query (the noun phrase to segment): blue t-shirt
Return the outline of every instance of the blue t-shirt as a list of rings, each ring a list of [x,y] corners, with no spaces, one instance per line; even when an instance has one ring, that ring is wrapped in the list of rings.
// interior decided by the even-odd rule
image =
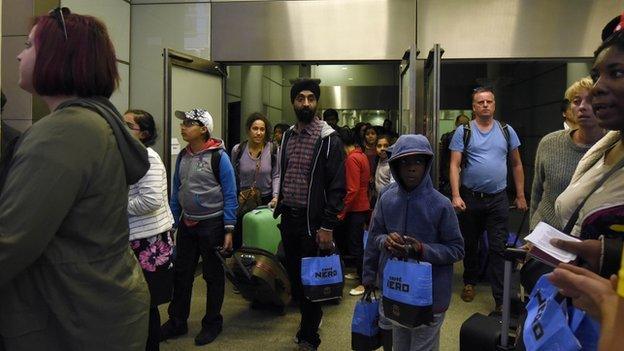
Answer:
[[[508,152],[516,149],[520,146],[520,142],[516,133],[511,126],[508,126],[509,136],[509,146],[497,120],[489,132],[483,133],[478,128],[476,122],[471,121],[471,135],[470,139],[467,143],[467,150],[462,154],[465,159],[465,166],[460,173],[461,177],[461,184],[474,191],[493,194],[504,190],[507,185],[507,161]],[[449,147],[452,151],[464,152],[464,147],[463,138],[464,132],[464,128],[459,126],[454,134]]]

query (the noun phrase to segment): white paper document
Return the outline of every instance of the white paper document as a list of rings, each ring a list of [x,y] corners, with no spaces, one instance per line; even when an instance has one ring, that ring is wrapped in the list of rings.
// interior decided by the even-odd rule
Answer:
[[[559,239],[569,241],[581,242],[578,238],[570,236],[543,222],[540,222],[530,234],[524,238],[525,240],[530,242],[537,248],[561,262],[567,263],[576,259],[577,255],[561,249],[554,247],[550,242],[551,239]]]

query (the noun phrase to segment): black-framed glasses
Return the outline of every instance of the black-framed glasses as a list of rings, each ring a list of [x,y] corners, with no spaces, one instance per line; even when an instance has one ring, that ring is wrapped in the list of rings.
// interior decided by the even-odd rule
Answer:
[[[50,15],[55,18],[63,30],[65,38],[65,40],[68,40],[67,28],[66,27],[65,16],[66,16],[72,13],[71,12],[69,8],[65,7],[58,7],[49,11],[49,15]]]

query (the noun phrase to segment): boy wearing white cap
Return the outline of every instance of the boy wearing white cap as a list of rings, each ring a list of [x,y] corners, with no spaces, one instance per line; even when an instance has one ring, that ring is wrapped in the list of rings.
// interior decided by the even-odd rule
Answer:
[[[210,137],[213,130],[213,119],[207,111],[200,109],[195,109],[188,111],[176,111],[175,116],[181,120],[181,136],[188,144],[177,157],[170,206],[173,213],[177,232],[177,254],[175,272],[173,297],[168,309],[169,319],[161,328],[162,341],[188,333],[187,321],[190,310],[190,302],[195,271],[200,254],[202,258],[202,274],[207,286],[206,313],[202,320],[202,329],[195,338],[196,345],[203,345],[211,342],[221,333],[223,320],[220,312],[223,301],[225,280],[223,267],[215,249],[220,246],[222,254],[232,250],[232,233],[236,220],[237,201],[235,176],[232,165],[221,140]]]

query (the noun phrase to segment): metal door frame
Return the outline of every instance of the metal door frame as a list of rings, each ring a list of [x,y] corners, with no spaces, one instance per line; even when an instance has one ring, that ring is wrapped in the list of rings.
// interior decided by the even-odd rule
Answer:
[[[403,119],[403,76],[408,73],[409,81],[408,93],[409,103],[409,117],[411,122],[408,128],[408,133],[415,133],[418,129],[418,125],[416,115],[416,59],[420,52],[419,50],[415,49],[415,45],[411,45],[405,52],[401,60],[399,68],[399,106],[398,110],[399,114],[398,123],[399,130],[397,131],[399,135],[402,133]]]
[[[434,152],[433,163],[431,170],[431,175],[434,187],[438,188],[439,178],[438,180],[439,162],[439,134],[440,96],[441,58],[444,52],[440,45],[436,43],[429,52],[427,59],[425,63],[424,72],[425,99],[429,98],[429,101],[425,101],[425,114],[423,122],[426,118],[428,125],[423,129],[423,133],[428,137]],[[431,96],[429,96],[429,91],[431,85]]]
[[[227,130],[227,124],[226,83],[227,71],[224,65],[219,63],[197,57],[168,48],[164,48],[163,55],[164,81],[163,80],[165,94],[163,116],[163,124],[164,148],[163,152],[165,168],[168,175],[171,175],[171,137],[172,101],[172,67],[175,66],[192,70],[199,72],[221,77],[222,99],[222,109],[221,124],[224,131]],[[168,188],[169,196],[171,193],[171,185]]]

